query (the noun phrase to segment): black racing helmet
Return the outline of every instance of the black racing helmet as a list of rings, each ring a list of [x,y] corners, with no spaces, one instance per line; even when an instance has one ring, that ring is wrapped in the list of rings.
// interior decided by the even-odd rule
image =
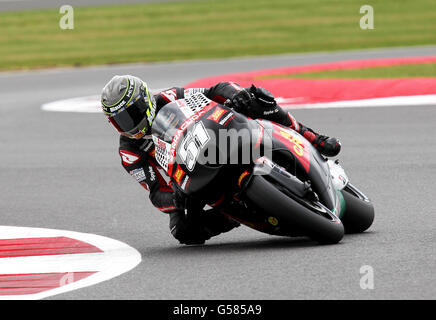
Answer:
[[[145,82],[138,78],[130,75],[125,75],[121,76],[114,76],[105,86],[102,91],[101,99],[102,109],[108,118],[109,122],[114,126],[121,135],[134,139],[140,139],[149,134],[156,112],[156,102],[154,96],[150,92]]]

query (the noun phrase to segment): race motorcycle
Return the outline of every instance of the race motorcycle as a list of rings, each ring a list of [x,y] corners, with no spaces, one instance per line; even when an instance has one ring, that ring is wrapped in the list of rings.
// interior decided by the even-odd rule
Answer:
[[[366,231],[374,221],[374,208],[370,200],[350,182],[345,172],[338,162],[326,159],[301,135],[289,128],[266,120],[249,118],[224,105],[212,101],[199,92],[188,97],[168,103],[159,111],[152,125],[152,136],[155,146],[155,158],[171,179],[172,185],[186,196],[243,224],[258,231],[272,235],[296,237],[305,236],[322,244],[331,244],[338,243],[346,233],[354,233]]]

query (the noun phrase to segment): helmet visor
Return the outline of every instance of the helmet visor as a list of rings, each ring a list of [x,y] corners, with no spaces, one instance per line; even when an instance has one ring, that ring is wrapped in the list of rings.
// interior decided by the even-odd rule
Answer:
[[[110,117],[109,116],[109,120],[116,129],[123,135],[132,138],[138,139],[145,135],[149,127],[148,125],[147,112],[150,107],[148,99],[141,94],[138,100],[131,105],[120,112]]]

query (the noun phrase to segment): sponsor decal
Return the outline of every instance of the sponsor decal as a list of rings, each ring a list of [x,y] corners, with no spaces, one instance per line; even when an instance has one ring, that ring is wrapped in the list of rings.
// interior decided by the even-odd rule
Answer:
[[[170,144],[164,141],[153,135],[152,138],[155,145],[154,154],[154,156],[158,164],[170,175],[171,175],[171,171],[172,167],[170,168],[168,167],[169,161],[169,152]]]
[[[140,139],[145,136],[145,132],[141,131],[137,132],[136,134],[132,135],[132,138],[135,139]]]
[[[265,116],[267,116],[278,112],[278,109],[276,109],[272,110],[264,111],[263,114]]]
[[[166,142],[162,140],[159,138],[155,137],[154,141],[155,147],[166,149]]]
[[[184,103],[180,103],[182,104],[179,104],[180,109],[186,118],[189,118],[195,114],[196,113]]]
[[[179,120],[174,113],[168,113],[166,119],[166,123],[168,123],[170,128],[174,128],[178,126]]]
[[[204,93],[205,91],[205,89],[203,88],[188,88],[190,89],[185,89],[184,92],[184,97],[188,97],[197,93]]]
[[[278,220],[274,217],[270,216],[269,218],[268,216],[268,221],[271,225],[276,226],[278,225]]]
[[[122,108],[126,103],[126,101],[122,101],[119,105],[115,106],[116,107],[109,108],[109,112],[112,113],[115,111],[116,111]]]
[[[146,152],[146,151],[150,150],[151,147],[155,145],[154,144],[152,140],[153,139],[146,139],[146,141],[141,145],[140,149]]]
[[[142,167],[137,169],[132,170],[129,172],[131,176],[135,178],[138,182],[145,180],[145,173]]]
[[[171,102],[177,100],[177,96],[176,89],[171,89],[161,92],[160,94],[167,102]]]
[[[121,109],[131,100],[132,96],[133,93],[136,86],[135,81],[129,77],[128,82],[129,80],[129,86],[121,102],[114,106],[107,106],[103,104],[103,108],[106,113],[112,113],[116,111],[118,111],[118,113],[122,111]]]
[[[292,130],[288,130],[278,125],[273,124],[274,132],[273,130],[273,135],[290,149],[291,152],[298,158],[300,162],[303,166],[306,171],[308,172],[310,168],[310,156],[306,144],[309,144],[309,142],[305,140],[300,139],[298,133]]]
[[[246,170],[246,171],[243,172],[240,176],[238,180],[238,186],[241,187],[242,180],[247,176],[251,173],[250,172]]]
[[[152,167],[152,166],[147,167],[149,168],[150,179],[151,181],[155,181],[156,177],[156,175]]]
[[[190,179],[188,175],[185,175],[185,177],[181,185],[182,190],[185,191],[186,191],[187,186],[189,185]]]
[[[149,107],[149,110],[148,108],[146,112],[147,118],[147,120],[150,126],[151,126],[155,117],[155,106],[153,105]]]
[[[125,165],[130,165],[137,162],[140,158],[140,156],[136,154],[126,150],[121,150],[119,151],[121,158],[122,156],[122,163]]]
[[[225,126],[234,118],[234,114],[235,113],[231,112],[223,118],[219,123],[220,125]]]
[[[301,157],[304,153],[304,147],[302,144],[301,140],[300,140],[287,131],[280,130],[280,134],[284,137],[292,142],[294,146],[293,148],[296,154]]]
[[[218,123],[219,119],[228,111],[219,107],[216,107],[215,111],[210,115],[207,119],[214,121]]]
[[[173,176],[175,180],[179,185],[181,184],[181,180],[185,174],[185,173],[181,168],[179,165],[177,165],[177,169]]]

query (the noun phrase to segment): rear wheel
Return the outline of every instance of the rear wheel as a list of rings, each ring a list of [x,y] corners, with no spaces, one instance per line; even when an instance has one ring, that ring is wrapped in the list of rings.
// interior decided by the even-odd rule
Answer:
[[[245,190],[245,194],[254,205],[260,208],[279,225],[280,224],[301,230],[303,234],[322,244],[332,244],[337,243],[343,238],[344,232],[344,227],[339,219],[327,208],[317,201],[312,201],[301,199],[298,202],[277,189],[274,185],[261,176],[254,175]]]
[[[357,188],[350,184],[349,184],[341,191],[345,201],[345,212],[341,220],[344,226],[346,233],[359,233],[363,232],[369,228],[372,224],[374,220],[374,208],[372,204],[368,198],[361,192]]]

